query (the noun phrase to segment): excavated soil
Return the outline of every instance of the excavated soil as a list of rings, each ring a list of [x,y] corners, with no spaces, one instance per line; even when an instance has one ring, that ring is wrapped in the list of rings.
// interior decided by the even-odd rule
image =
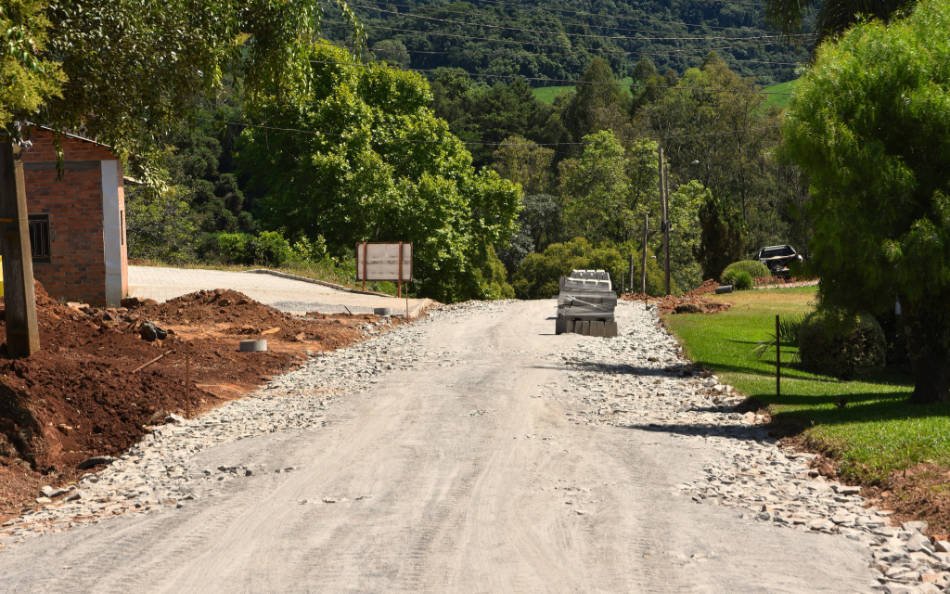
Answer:
[[[66,484],[82,474],[77,465],[95,456],[116,456],[136,442],[152,425],[164,423],[169,413],[191,416],[245,394],[275,375],[297,367],[310,352],[340,348],[362,338],[361,326],[376,319],[373,315],[295,317],[254,301],[239,292],[225,290],[201,291],[160,304],[150,301],[126,300],[122,308],[99,309],[77,304],[63,305],[50,298],[37,282],[36,291],[38,321],[42,350],[28,358],[12,360],[0,348],[0,520],[20,513],[24,506],[34,505],[40,486]],[[268,339],[268,352],[239,353],[238,341],[258,338]],[[168,331],[166,339],[149,341],[141,336],[147,320]],[[5,324],[0,320],[0,341],[6,342]]]
[[[732,304],[704,299],[703,295],[713,294],[719,285],[716,281],[711,279],[705,281],[698,287],[680,296],[674,296],[652,297],[648,295],[631,293],[621,295],[621,299],[631,301],[642,301],[650,303],[656,303],[660,314],[698,313],[713,314],[728,310]]]

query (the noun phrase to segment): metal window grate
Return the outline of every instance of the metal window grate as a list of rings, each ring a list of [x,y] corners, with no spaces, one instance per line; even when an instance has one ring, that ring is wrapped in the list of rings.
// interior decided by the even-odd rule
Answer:
[[[31,255],[34,261],[49,261],[51,257],[50,250],[50,226],[48,214],[38,214],[36,215],[29,215],[28,225],[31,248]]]

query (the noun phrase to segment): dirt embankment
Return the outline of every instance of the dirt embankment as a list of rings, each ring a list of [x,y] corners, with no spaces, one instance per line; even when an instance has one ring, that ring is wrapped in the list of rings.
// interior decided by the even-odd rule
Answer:
[[[699,313],[717,313],[728,310],[732,305],[727,302],[713,301],[702,297],[706,295],[713,294],[719,285],[715,280],[710,279],[705,281],[698,287],[680,296],[674,296],[652,297],[648,295],[633,293],[621,294],[621,299],[629,301],[644,301],[657,304],[660,314]]]
[[[95,456],[117,456],[148,431],[147,425],[162,424],[170,413],[191,416],[245,394],[268,380],[272,375],[288,371],[303,362],[308,351],[336,349],[362,338],[361,326],[377,319],[373,316],[321,316],[295,317],[259,303],[238,292],[223,290],[201,291],[160,304],[150,301],[126,300],[127,307],[106,309],[64,305],[52,300],[38,283],[36,289],[38,320],[42,350],[29,358],[13,360],[0,353],[0,519],[19,513],[24,505],[33,504],[41,485],[68,483],[83,473],[77,466]],[[239,340],[267,338],[268,352],[238,353]],[[147,340],[142,333],[148,321],[169,332],[164,339]],[[6,339],[5,324],[0,320],[0,343]]]

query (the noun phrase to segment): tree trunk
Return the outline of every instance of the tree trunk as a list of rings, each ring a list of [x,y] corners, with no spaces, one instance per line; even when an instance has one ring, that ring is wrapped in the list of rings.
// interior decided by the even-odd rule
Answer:
[[[949,321],[939,307],[932,315],[907,316],[905,330],[915,383],[915,388],[910,400],[915,403],[924,404],[950,400],[950,344],[946,336],[950,329],[946,325]]]
[[[912,359],[915,388],[910,400],[915,403],[924,404],[950,400],[950,359],[950,354],[945,349],[943,353],[931,353],[923,354]]]

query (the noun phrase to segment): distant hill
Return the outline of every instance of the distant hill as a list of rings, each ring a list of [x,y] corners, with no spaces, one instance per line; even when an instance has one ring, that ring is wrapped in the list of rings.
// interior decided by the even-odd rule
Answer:
[[[365,26],[371,48],[376,57],[414,69],[426,70],[444,67],[460,68],[488,83],[510,80],[514,75],[528,78],[532,86],[566,86],[557,82],[577,80],[596,55],[608,60],[618,77],[628,76],[642,56],[650,58],[661,73],[669,69],[681,74],[686,68],[698,65],[709,51],[716,51],[736,71],[767,85],[794,79],[796,64],[807,60],[806,43],[794,48],[764,26],[764,3],[753,0],[585,0],[485,0],[466,2],[447,0],[354,0],[349,3]],[[352,30],[330,11],[324,23],[324,35],[344,42]],[[542,97],[553,100],[556,90],[542,92]]]

